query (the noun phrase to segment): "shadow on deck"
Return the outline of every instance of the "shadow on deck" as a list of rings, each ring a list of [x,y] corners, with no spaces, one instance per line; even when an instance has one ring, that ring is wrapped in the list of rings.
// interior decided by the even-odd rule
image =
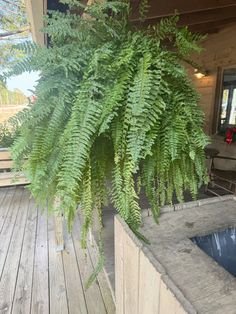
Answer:
[[[100,274],[97,281],[86,291],[85,284],[88,277],[91,273],[96,259],[89,252],[85,255],[80,245],[79,236],[80,235],[78,218],[75,222],[74,228],[71,235],[66,234],[65,249],[63,252],[57,253],[55,249],[55,241],[54,222],[52,217],[47,217],[47,213],[40,210],[29,196],[29,192],[23,187],[12,188],[0,188],[0,313],[14,313],[19,314],[38,313],[45,314],[49,313],[58,314],[65,314],[69,313],[82,314],[90,313],[92,314],[115,313],[115,306],[104,273]]]

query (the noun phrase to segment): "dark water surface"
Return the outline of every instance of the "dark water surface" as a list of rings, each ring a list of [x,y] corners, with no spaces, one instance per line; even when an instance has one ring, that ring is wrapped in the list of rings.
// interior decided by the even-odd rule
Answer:
[[[214,259],[218,263],[234,276],[236,277],[236,228],[229,228],[222,231],[217,232],[204,236],[195,237],[191,239],[200,248],[208,255]]]

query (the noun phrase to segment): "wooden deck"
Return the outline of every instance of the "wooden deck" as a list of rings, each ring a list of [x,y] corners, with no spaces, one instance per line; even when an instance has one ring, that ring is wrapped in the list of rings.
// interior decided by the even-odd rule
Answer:
[[[102,273],[99,276],[99,280],[92,285],[87,291],[85,285],[87,279],[93,268],[94,258],[87,252],[86,257],[81,248],[79,238],[79,224],[76,219],[74,229],[71,235],[66,235],[65,248],[63,252],[57,253],[55,249],[55,242],[54,223],[52,217],[47,217],[47,213],[40,210],[29,196],[29,192],[22,187],[13,188],[0,188],[0,313],[12,313],[19,314],[38,313],[45,314],[49,313],[56,314],[65,314],[69,313],[80,314],[92,314],[115,313],[115,307],[108,287],[105,278]]]

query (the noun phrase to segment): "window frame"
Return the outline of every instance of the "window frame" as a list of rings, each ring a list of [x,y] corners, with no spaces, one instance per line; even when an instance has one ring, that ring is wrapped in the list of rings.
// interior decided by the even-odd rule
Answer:
[[[212,130],[213,134],[218,134],[221,128],[222,131],[221,122],[221,109],[223,93],[224,89],[223,80],[223,75],[224,71],[228,69],[235,68],[236,70],[236,64],[232,64],[232,65],[224,67],[218,67],[217,70],[216,86],[215,97],[215,108],[213,118]],[[232,125],[227,126],[229,127],[236,127],[236,124]],[[227,127],[226,125],[225,130]]]

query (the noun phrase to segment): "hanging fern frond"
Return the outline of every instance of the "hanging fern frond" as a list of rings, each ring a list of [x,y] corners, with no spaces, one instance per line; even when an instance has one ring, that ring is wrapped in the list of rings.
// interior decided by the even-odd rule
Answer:
[[[17,167],[25,169],[31,181],[30,188],[37,201],[47,203],[51,209],[56,199],[60,201],[60,208],[64,213],[70,228],[79,203],[83,218],[82,241],[85,248],[88,229],[92,226],[94,211],[98,212],[100,221],[103,207],[110,199],[121,216],[138,236],[142,218],[139,203],[139,190],[143,185],[156,222],[162,205],[172,202],[175,195],[181,203],[184,199],[184,191],[189,190],[194,198],[200,185],[207,181],[205,165],[204,148],[208,141],[202,129],[204,117],[198,105],[198,97],[180,60],[189,58],[191,52],[201,51],[197,43],[203,36],[191,34],[187,28],[177,28],[178,16],[162,20],[152,33],[147,30],[134,30],[128,19],[129,5],[126,1],[96,1],[88,7],[76,0],[63,0],[72,7],[78,7],[80,14],[52,12],[47,18],[47,24],[44,29],[51,40],[51,47],[37,47],[26,44],[22,49],[29,50],[30,56],[12,70],[10,74],[18,74],[24,71],[39,71],[40,77],[35,91],[37,98],[35,103],[16,116],[13,122],[20,124],[21,134],[13,146],[12,151]],[[142,14],[146,13],[147,1],[142,1]],[[85,19],[82,13],[87,14],[90,18]]]

